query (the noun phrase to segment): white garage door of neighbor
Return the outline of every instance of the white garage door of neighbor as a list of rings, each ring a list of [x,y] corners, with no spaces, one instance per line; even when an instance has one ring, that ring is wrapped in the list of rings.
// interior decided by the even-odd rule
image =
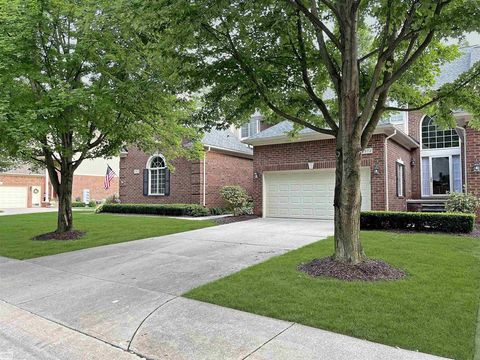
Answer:
[[[20,187],[0,186],[0,208],[26,208],[27,206],[28,191],[28,187]]]
[[[333,199],[334,201],[335,173],[335,169],[323,169],[319,170],[264,172],[265,209],[266,217],[306,218],[319,219],[334,219]],[[370,169],[362,166],[361,175],[362,210],[371,210],[371,186]]]

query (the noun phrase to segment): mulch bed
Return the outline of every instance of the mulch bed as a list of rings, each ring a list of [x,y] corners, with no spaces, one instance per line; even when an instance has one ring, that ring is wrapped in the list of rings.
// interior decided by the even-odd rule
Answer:
[[[477,228],[475,228],[472,232],[468,234],[463,234],[466,236],[472,237],[476,237],[480,238],[480,227],[477,226]]]
[[[314,277],[330,277],[347,281],[368,281],[391,280],[397,280],[405,277],[406,274],[403,270],[391,267],[391,266],[383,261],[370,259],[355,265],[352,265],[336,261],[331,257],[325,257],[320,259],[315,259],[308,263],[299,265],[298,270],[306,273]]]
[[[39,235],[32,238],[32,240],[40,241],[51,240],[74,240],[78,239],[82,237],[87,233],[82,231],[72,230],[74,231],[62,232],[63,233],[57,232],[51,232]]]
[[[232,223],[242,221],[251,220],[259,217],[255,216],[256,215],[242,215],[240,216],[230,216],[219,218],[213,220],[215,223],[219,225]]]

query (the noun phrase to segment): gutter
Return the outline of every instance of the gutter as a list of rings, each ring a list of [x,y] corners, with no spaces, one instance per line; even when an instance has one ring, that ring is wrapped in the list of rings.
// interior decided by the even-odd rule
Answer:
[[[389,185],[388,179],[389,181],[388,173],[389,175],[388,168],[388,140],[393,137],[397,134],[397,129],[395,129],[393,133],[385,138],[384,145],[384,161],[385,181],[385,208],[387,212],[389,209],[389,188],[388,183]]]

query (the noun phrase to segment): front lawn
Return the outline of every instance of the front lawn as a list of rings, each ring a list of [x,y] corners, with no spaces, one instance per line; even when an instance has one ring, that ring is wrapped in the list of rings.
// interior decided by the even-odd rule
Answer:
[[[472,359],[474,354],[474,343],[480,291],[480,250],[478,238],[433,234],[404,234],[381,232],[363,232],[362,237],[365,248],[369,257],[382,259],[394,266],[407,270],[407,278],[399,281],[370,283],[358,282],[346,282],[324,278],[313,278],[295,269],[299,263],[330,255],[332,251],[332,239],[321,241],[267,261],[188,292],[185,296],[191,298],[254,313],[295,322],[394,346],[459,359]]]
[[[198,229],[214,225],[213,221],[197,221],[159,217],[128,216],[99,214],[89,211],[74,211],[74,228],[86,232],[85,236],[77,240],[63,241],[59,240],[35,241],[30,239],[37,235],[55,230],[57,213],[43,213],[19,215],[0,216],[0,256],[22,259],[27,259],[87,248],[158,236]]]

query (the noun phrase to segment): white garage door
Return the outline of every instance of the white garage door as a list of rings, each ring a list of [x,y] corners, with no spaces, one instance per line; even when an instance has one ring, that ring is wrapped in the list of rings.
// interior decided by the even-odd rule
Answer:
[[[335,173],[334,169],[319,170],[291,171],[267,172],[264,173],[265,216],[270,217],[304,218],[323,219],[334,219],[333,199],[334,201]],[[361,172],[362,210],[371,210],[371,188],[370,169],[367,167],[362,167]]]
[[[27,201],[28,187],[18,187],[0,186],[0,208],[27,208]]]

